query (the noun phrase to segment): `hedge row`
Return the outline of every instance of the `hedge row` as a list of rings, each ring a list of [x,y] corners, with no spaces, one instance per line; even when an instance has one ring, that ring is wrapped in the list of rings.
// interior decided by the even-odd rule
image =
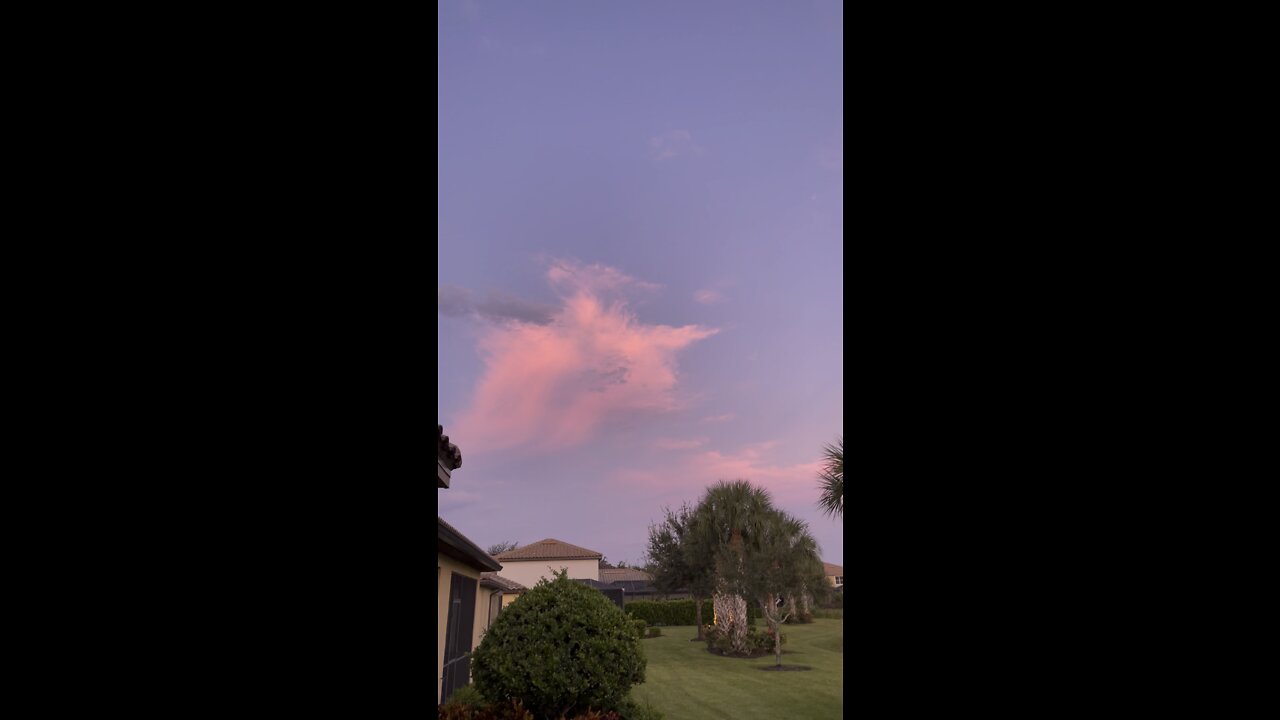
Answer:
[[[693,600],[648,601],[639,600],[626,603],[624,611],[636,619],[641,619],[653,626],[696,626],[696,608]],[[711,624],[713,620],[713,603],[709,598],[703,601],[702,619],[704,624]],[[748,604],[748,621],[753,622],[760,614],[759,607]]]

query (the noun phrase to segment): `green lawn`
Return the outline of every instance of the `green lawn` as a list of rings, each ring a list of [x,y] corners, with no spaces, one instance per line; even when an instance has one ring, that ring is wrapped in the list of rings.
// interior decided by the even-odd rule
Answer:
[[[806,665],[813,669],[800,672],[766,672],[757,668],[775,664],[774,656],[746,660],[716,656],[707,652],[705,643],[689,642],[697,634],[694,626],[662,627],[663,637],[641,640],[648,662],[645,682],[632,689],[632,697],[639,702],[649,702],[664,713],[667,720],[698,720],[716,718],[735,720],[798,718],[813,720],[843,717],[843,619],[818,619],[812,624],[783,626],[783,632],[787,639],[782,660],[785,665]]]

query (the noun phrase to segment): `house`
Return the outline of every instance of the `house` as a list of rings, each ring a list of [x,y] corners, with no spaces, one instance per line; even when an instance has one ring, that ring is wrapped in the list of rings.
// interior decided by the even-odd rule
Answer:
[[[520,597],[523,593],[527,592],[528,588],[495,572],[486,572],[481,574],[481,584],[486,587],[499,590],[500,605],[497,612],[493,612],[489,622],[491,624],[497,613]]]
[[[503,589],[487,585],[481,594],[482,573],[500,571],[504,566],[438,515],[437,572],[437,591],[438,595],[437,704],[448,698],[455,690],[469,683],[469,663],[467,654],[479,644],[481,635],[495,616],[493,609],[495,593],[500,607]],[[438,489],[449,489],[452,472],[461,467],[461,453],[457,446],[451,443],[438,424]]]
[[[823,562],[826,577],[829,583],[834,587],[838,589],[842,589],[844,584],[843,571],[843,567],[839,565]]]
[[[601,581],[599,564],[603,557],[602,553],[552,538],[548,538],[499,554],[494,558],[503,565],[503,576],[528,588],[534,587],[543,577],[549,580],[561,569],[566,570],[569,578],[596,581]]]

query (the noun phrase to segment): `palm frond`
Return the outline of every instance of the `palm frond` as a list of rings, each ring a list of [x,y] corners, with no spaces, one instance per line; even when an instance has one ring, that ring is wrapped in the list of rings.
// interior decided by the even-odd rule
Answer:
[[[823,513],[833,517],[843,518],[843,440],[842,435],[834,445],[830,444],[824,446],[823,450],[824,458],[824,465],[819,474],[821,491],[818,506]]]

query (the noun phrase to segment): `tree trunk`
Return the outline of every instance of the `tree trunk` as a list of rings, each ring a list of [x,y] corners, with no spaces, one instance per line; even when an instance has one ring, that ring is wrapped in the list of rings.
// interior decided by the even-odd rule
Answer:
[[[782,624],[791,616],[790,612],[778,619],[778,608],[776,598],[770,597],[764,597],[760,602],[760,610],[764,615],[764,621],[769,625],[769,632],[773,633],[773,665],[782,666]]]
[[[705,640],[702,614],[701,598],[694,596],[697,630],[696,640],[702,641]]]
[[[725,632],[731,643],[731,650],[736,653],[745,654],[746,650],[747,620],[747,612],[746,601],[740,596],[717,592],[713,597],[716,627]]]

